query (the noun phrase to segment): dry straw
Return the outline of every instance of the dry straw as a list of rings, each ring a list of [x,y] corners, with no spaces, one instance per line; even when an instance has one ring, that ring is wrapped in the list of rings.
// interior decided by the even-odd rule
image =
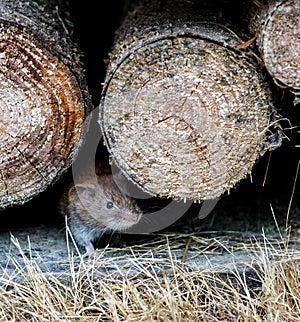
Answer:
[[[300,253],[292,240],[271,240],[262,233],[262,238],[245,242],[229,241],[224,238],[203,238],[194,233],[190,235],[161,234],[150,242],[142,245],[120,249],[105,248],[97,252],[97,257],[91,261],[73,252],[72,242],[68,239],[69,259],[56,265],[69,265],[64,273],[50,272],[40,267],[30,254],[25,254],[17,240],[12,235],[12,241],[17,248],[25,265],[20,264],[19,260],[10,257],[15,266],[15,272],[0,278],[0,321],[7,321],[299,321],[300,313],[300,274],[299,267]],[[209,259],[225,253],[233,258],[233,265],[215,264]],[[197,259],[202,258],[208,263],[206,268],[197,268]],[[241,252],[245,253],[244,261],[234,259]],[[185,252],[183,263],[182,249],[187,245]]]

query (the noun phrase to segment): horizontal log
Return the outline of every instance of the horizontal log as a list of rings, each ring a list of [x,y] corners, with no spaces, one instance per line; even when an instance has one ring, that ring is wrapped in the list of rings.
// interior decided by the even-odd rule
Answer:
[[[84,121],[91,108],[91,102],[84,76],[84,72],[81,61],[82,56],[75,41],[70,35],[71,31],[66,22],[64,12],[67,13],[66,8],[61,8],[56,1],[22,1],[0,0],[0,112],[0,210],[16,204],[23,204],[44,190],[57,180],[71,164],[74,159],[81,144],[85,128]]]
[[[257,37],[257,45],[267,70],[274,80],[277,85],[283,88],[287,88],[294,93],[299,95],[300,87],[300,4],[299,0],[278,0],[276,1],[265,1],[263,5],[259,6],[255,12],[250,22],[250,28]]]
[[[239,181],[248,176],[257,160],[269,147],[267,129],[273,120],[272,109],[272,96],[257,61],[243,44],[249,39],[238,34],[237,29],[230,29],[231,23],[219,19],[218,11],[203,5],[201,1],[144,1],[139,2],[133,10],[129,12],[116,33],[115,41],[109,57],[109,62],[103,88],[99,120],[107,147],[113,159],[127,177],[142,189],[152,195],[180,199],[203,200],[217,198],[235,186]]]

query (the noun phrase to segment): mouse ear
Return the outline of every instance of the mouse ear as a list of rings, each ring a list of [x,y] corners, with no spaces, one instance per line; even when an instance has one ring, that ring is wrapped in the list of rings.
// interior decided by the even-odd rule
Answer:
[[[76,193],[78,196],[86,199],[95,198],[95,194],[96,194],[95,188],[93,185],[86,183],[82,184],[78,183],[79,184],[75,184],[72,188],[73,192],[77,192]]]

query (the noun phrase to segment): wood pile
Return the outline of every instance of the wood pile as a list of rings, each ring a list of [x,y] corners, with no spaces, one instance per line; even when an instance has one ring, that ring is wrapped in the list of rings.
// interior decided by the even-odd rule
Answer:
[[[115,33],[102,86],[99,106],[93,106],[87,84],[82,53],[72,35],[72,27],[68,19],[69,9],[63,1],[56,0],[20,1],[0,0],[0,78],[0,209],[27,202],[58,180],[75,161],[88,127],[87,116],[95,107],[99,107],[98,119],[107,149],[113,161],[134,184],[153,196],[200,201],[217,198],[228,192],[249,175],[260,157],[268,151],[280,147],[283,135],[274,95],[278,89],[292,93],[297,104],[300,84],[300,3],[296,0],[250,1],[238,2],[236,13],[230,10],[235,0],[192,1],[182,0],[139,0],[125,1],[124,17]]]
[[[247,16],[240,18],[240,24],[221,8],[220,2],[192,1],[153,1],[141,0],[129,12],[117,32],[111,53],[103,90],[99,118],[107,147],[114,161],[132,181],[145,191],[156,196],[199,201],[217,198],[227,192],[250,173],[257,160],[267,151],[280,146],[281,138],[279,119],[273,100],[273,95],[263,61],[265,56],[256,51],[255,42],[262,43],[273,32],[260,25],[272,21],[273,28],[287,27],[281,20],[294,17],[293,29],[286,35],[295,38],[300,36],[299,9],[292,0],[283,4],[284,9],[277,3],[275,7],[268,4],[256,6],[252,3],[245,3],[245,7],[250,8],[253,13],[250,20]],[[284,76],[290,80],[299,80],[299,55],[294,54],[290,57],[285,57],[294,67],[287,71],[292,74]],[[278,66],[278,55],[268,54],[268,65],[274,64]],[[259,26],[255,32],[243,24],[247,19],[252,26]]]

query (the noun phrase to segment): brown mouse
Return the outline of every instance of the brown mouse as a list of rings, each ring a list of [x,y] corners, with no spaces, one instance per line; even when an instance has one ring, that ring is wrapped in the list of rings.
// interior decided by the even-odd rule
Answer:
[[[121,191],[115,181],[110,167],[101,162],[96,162],[96,164],[86,167],[63,194],[59,202],[59,207],[62,214],[67,216],[68,224],[74,238],[79,245],[85,247],[87,253],[89,257],[93,257],[95,250],[92,242],[103,235],[107,231],[124,231],[140,221],[142,213],[135,200]]]

